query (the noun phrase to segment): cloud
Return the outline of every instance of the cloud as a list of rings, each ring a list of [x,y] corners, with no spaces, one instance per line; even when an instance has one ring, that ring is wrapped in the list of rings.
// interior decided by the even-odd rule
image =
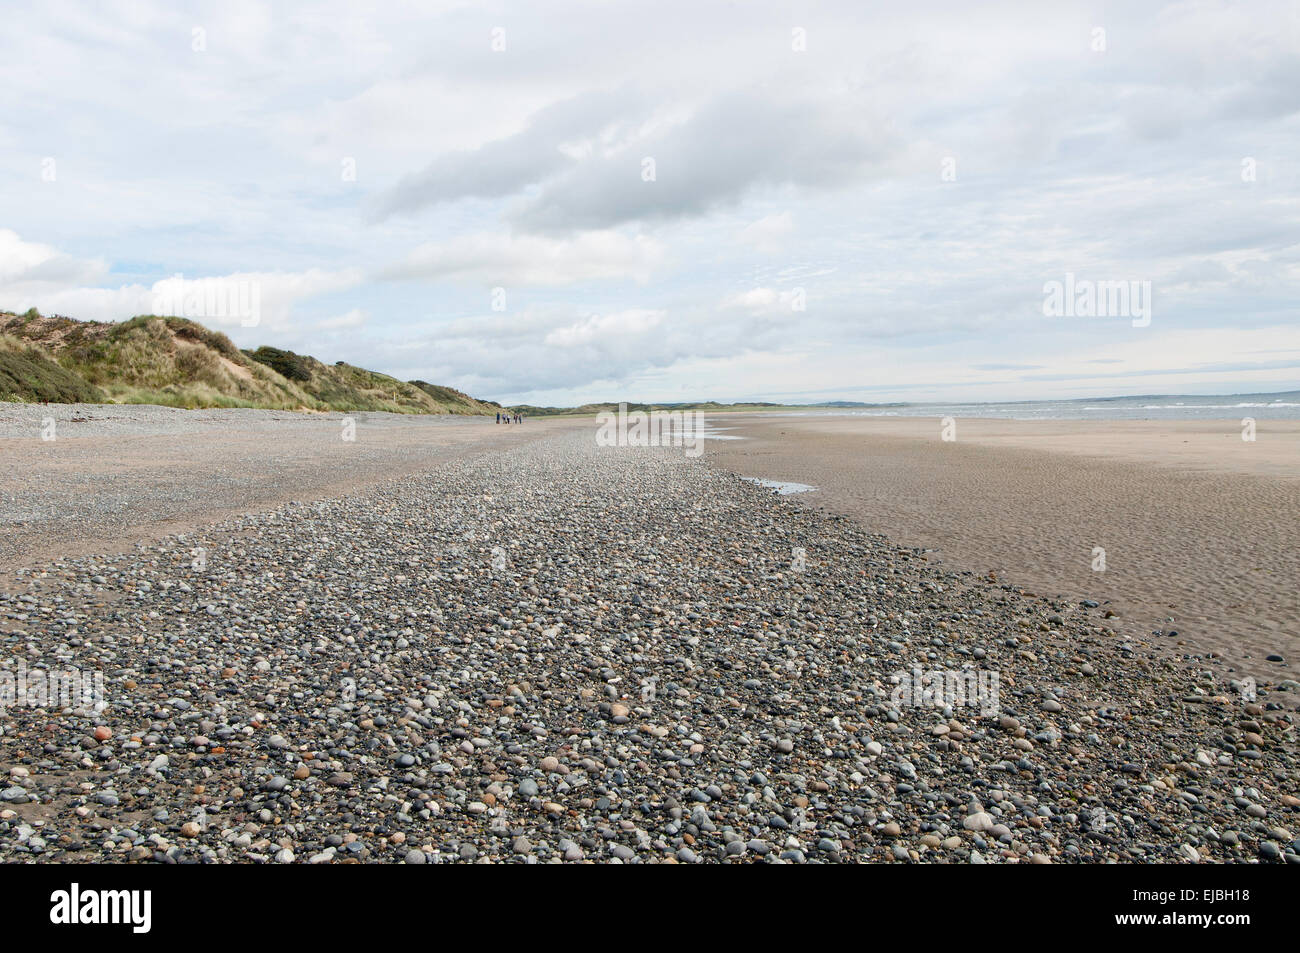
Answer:
[[[610,315],[593,315],[564,327],[554,329],[545,336],[544,343],[551,347],[568,348],[620,341],[643,336],[660,327],[664,318],[663,311],[633,310]]]
[[[1109,5],[1105,53],[1089,49],[1097,8],[1080,0],[1033,6],[997,0],[973,10],[956,0],[879,10],[842,0],[796,9],[770,0],[708,6],[684,1],[499,5],[491,17],[459,0],[363,10],[340,0],[204,7],[126,4],[113,17],[13,0],[0,39],[9,87],[0,134],[0,306],[111,320],[150,310],[156,282],[171,275],[258,284],[263,314],[258,328],[212,318],[242,344],[274,343],[499,397],[527,393],[557,404],[582,394],[694,395],[865,387],[1002,396],[1062,395],[1073,384],[1016,380],[1010,365],[1038,365],[1094,392],[1143,386],[1142,374],[1218,363],[1226,341],[1191,335],[1168,365],[1148,360],[1170,331],[1247,333],[1258,351],[1287,346],[1300,265],[1295,223],[1300,194],[1295,5],[1276,1]],[[1043,319],[1041,285],[1068,272],[1094,279],[1150,279],[1156,292],[1152,332]],[[1258,386],[1265,370],[1228,355],[1242,371],[1175,379]],[[506,287],[510,311],[481,314],[495,286]],[[807,52],[791,50],[791,26],[807,27]],[[490,28],[505,26],[509,48],[492,52]],[[206,29],[206,50],[191,49],[193,26]],[[43,158],[57,158],[57,180],[41,177]],[[944,158],[956,157],[956,180],[940,178]],[[793,310],[794,288],[804,288],[806,311]]]
[[[560,309],[539,309],[481,315],[440,322],[433,330],[407,340],[375,342],[369,351],[371,361],[400,376],[438,379],[472,393],[490,396],[578,388],[599,382],[612,388],[649,369],[669,369],[685,361],[714,357],[722,358],[771,345],[770,332],[763,319],[737,314],[724,319],[700,310],[632,308],[576,315]]]
[[[313,269],[297,273],[269,272],[239,272],[226,275],[197,277],[173,276],[154,283],[149,290],[148,313],[172,314],[197,320],[206,325],[224,330],[236,327],[256,327],[274,329],[294,323],[294,306],[305,300],[354,288],[362,281],[362,275],[357,269],[331,271]],[[312,321],[309,326],[316,328],[341,326]],[[326,318],[325,322],[337,322],[339,318]]]
[[[108,269],[102,259],[78,259],[60,252],[51,246],[40,243],[23,241],[13,230],[0,229],[0,286],[6,295],[23,295],[70,284],[89,282],[103,278]]]
[[[630,222],[664,221],[704,215],[716,209],[735,205],[757,189],[795,186],[807,189],[834,189],[880,174],[904,149],[884,120],[873,117],[869,103],[847,98],[776,99],[767,91],[748,90],[727,93],[709,100],[684,120],[656,128],[605,153],[594,155],[542,184],[538,197],[526,201],[512,219],[520,227],[543,232],[566,232],[576,229],[607,228]]]
[[[793,220],[789,211],[766,216],[753,222],[742,229],[738,236],[740,241],[763,253],[770,254],[778,252],[784,247],[786,239],[793,230]]]
[[[501,234],[478,234],[447,243],[430,243],[418,247],[402,260],[380,270],[377,276],[385,280],[441,279],[487,283],[496,286],[546,285],[553,286],[601,279],[630,279],[645,283],[664,261],[665,253],[661,243],[643,236],[628,236],[616,231],[597,231],[560,239],[536,236]]]
[[[374,218],[382,219],[400,212],[411,212],[427,206],[467,198],[491,198],[512,195],[571,166],[593,147],[591,142],[628,121],[629,112],[644,108],[630,92],[600,90],[582,94],[539,110],[524,129],[512,135],[486,143],[477,148],[449,151],[435,158],[424,170],[407,176],[381,195],[375,205]]]
[[[369,321],[370,317],[368,313],[362,309],[354,308],[343,314],[313,321],[313,325],[316,329],[329,331],[361,327]]]
[[[721,309],[732,309],[744,311],[753,314],[790,314],[806,304],[806,294],[801,288],[782,290],[766,287],[759,287],[727,296],[720,304]]]
[[[312,269],[302,272],[242,272],[204,276],[171,275],[147,285],[140,283],[121,284],[116,287],[93,287],[82,283],[109,278],[109,270],[101,260],[79,260],[47,245],[24,241],[14,231],[0,229],[0,306],[18,311],[34,307],[46,314],[62,314],[84,320],[116,321],[139,314],[156,313],[189,317],[220,330],[248,326],[251,317],[256,324],[272,328],[293,322],[295,306],[308,299],[357,287],[362,279],[361,271],[350,269],[335,271]],[[359,325],[364,318],[359,311],[313,325],[331,328]]]
[[[692,105],[669,101],[650,112],[643,94],[624,89],[586,93],[540,111],[522,131],[475,148],[443,153],[420,172],[407,176],[380,197],[374,214],[379,218],[467,198],[494,198],[516,195],[533,186],[540,193],[523,201],[510,218],[516,227],[541,232],[605,229],[635,221],[668,220],[705,214],[714,207],[735,204],[755,188],[791,185],[817,189],[841,187],[880,171],[903,151],[898,137],[884,120],[874,116],[870,101],[820,96],[773,97],[768,90],[729,91]],[[768,241],[788,223],[777,216],[765,226]],[[647,161],[654,163],[653,180],[648,180]]]

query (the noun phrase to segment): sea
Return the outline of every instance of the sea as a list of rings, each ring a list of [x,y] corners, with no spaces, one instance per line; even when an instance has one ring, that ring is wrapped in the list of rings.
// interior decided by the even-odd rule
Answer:
[[[1155,395],[1043,401],[936,403],[925,402],[815,408],[778,412],[782,415],[797,414],[825,416],[997,418],[1025,420],[1175,420],[1198,419],[1300,419],[1300,390],[1278,393],[1223,395]]]

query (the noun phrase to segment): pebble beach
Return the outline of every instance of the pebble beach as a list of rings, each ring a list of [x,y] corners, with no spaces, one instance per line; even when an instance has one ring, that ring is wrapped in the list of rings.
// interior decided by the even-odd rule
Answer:
[[[465,455],[329,498],[288,500],[114,552],[41,559],[7,572],[0,607],[4,671],[73,669],[103,673],[103,707],[9,707],[0,726],[0,858],[8,862],[254,863],[828,863],[1300,862],[1300,766],[1295,752],[1294,683],[1282,676],[1246,686],[1223,658],[1174,659],[1153,642],[1117,632],[1095,600],[1041,595],[944,566],[799,496],[786,496],[668,448],[596,447],[588,426],[556,426],[540,437]],[[911,672],[995,672],[996,706],[951,705],[904,692]]]

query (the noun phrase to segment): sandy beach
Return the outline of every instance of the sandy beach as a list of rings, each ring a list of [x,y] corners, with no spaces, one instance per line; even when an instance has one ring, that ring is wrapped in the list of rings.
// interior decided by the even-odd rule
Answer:
[[[1254,443],[1241,440],[1241,421],[1081,421],[957,420],[954,441],[943,441],[940,419],[729,415],[712,422],[745,439],[710,443],[707,460],[743,475],[810,484],[819,489],[802,497],[804,503],[844,514],[899,543],[933,549],[932,558],[1048,594],[1095,599],[1118,615],[1109,622],[1125,634],[1161,633],[1170,651],[1220,653],[1254,676],[1291,668],[1300,656],[1300,523],[1300,421],[1260,421]],[[1105,571],[1094,570],[1094,547],[1105,549]],[[1283,655],[1285,663],[1265,661],[1270,654]]]

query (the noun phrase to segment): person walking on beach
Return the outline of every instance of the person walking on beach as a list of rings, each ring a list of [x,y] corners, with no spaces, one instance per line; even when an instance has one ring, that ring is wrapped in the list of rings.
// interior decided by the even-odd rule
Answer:
[[[496,423],[499,425],[501,422],[501,416],[502,416],[500,412],[497,412],[496,417]]]

